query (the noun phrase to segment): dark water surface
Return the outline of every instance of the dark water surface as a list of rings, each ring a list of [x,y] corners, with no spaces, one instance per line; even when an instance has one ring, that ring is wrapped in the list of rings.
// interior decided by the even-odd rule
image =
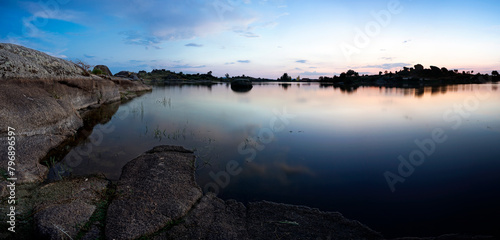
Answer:
[[[90,137],[72,149],[63,161],[75,176],[101,172],[111,179],[118,179],[123,165],[143,152],[161,144],[180,145],[197,152],[197,181],[203,189],[218,192],[220,197],[226,199],[233,198],[243,202],[265,200],[315,207],[325,211],[338,211],[348,218],[358,220],[387,237],[402,236],[426,236],[450,233],[495,234],[500,223],[500,95],[495,84],[475,85],[462,85],[416,89],[403,89],[368,87],[350,91],[303,83],[288,85],[268,84],[256,85],[248,93],[237,93],[225,84],[210,87],[194,86],[177,86],[155,87],[152,92],[120,106],[109,122],[95,126]],[[392,190],[387,178],[394,183]]]

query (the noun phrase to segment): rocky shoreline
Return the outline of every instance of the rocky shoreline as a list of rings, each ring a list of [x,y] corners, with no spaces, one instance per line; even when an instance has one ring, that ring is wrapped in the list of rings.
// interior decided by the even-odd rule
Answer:
[[[40,182],[44,180],[48,171],[47,167],[38,162],[45,157],[49,150],[59,145],[65,140],[75,134],[84,124],[80,113],[89,108],[96,108],[100,106],[136,96],[139,92],[151,91],[151,87],[140,82],[118,77],[111,77],[92,75],[72,62],[50,56],[46,54],[35,50],[12,44],[0,43],[0,121],[2,125],[0,132],[0,152],[1,156],[7,156],[7,127],[13,128],[16,135],[16,171],[17,183],[23,183]],[[4,174],[7,169],[7,158],[0,158],[0,168]]]

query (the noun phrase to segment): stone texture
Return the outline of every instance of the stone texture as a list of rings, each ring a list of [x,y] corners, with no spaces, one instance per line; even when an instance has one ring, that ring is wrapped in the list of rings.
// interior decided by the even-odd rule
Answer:
[[[108,208],[105,232],[107,239],[133,239],[156,232],[170,223],[186,215],[193,205],[202,195],[201,191],[194,178],[194,163],[195,157],[193,153],[181,147],[169,146],[158,146],[129,162],[123,167],[121,177],[117,184],[117,196]]]
[[[80,78],[84,76],[84,70],[76,65],[68,61],[54,57],[48,55],[39,51],[13,44],[4,43],[0,43],[0,77],[4,79],[9,78],[15,78],[24,79],[28,78],[49,79],[60,78],[58,79],[69,78]]]
[[[347,219],[337,212],[324,212],[311,208],[303,206],[297,206],[263,201],[263,202],[248,203],[248,225],[247,229],[252,239],[348,239],[383,239],[383,236],[357,221]]]
[[[321,211],[307,207],[265,202],[250,203],[247,208],[243,204],[233,200],[223,201],[210,193],[203,197],[199,204],[192,210],[182,223],[159,235],[154,239],[255,239],[370,239],[377,240],[383,238],[380,234],[356,221],[346,219],[339,213]]]
[[[52,205],[38,211],[35,217],[35,225],[38,233],[41,239],[64,239],[75,238],[83,225],[89,220],[96,208],[95,206],[81,201],[72,201],[65,204]]]
[[[37,191],[36,196],[38,200],[34,208],[34,219],[36,232],[41,239],[69,239],[69,237],[75,239],[78,233],[84,225],[90,218],[96,209],[96,205],[103,197],[107,186],[109,182],[101,178],[94,177],[90,178],[80,178],[51,183],[43,186]]]
[[[246,207],[241,203],[233,200],[226,201],[226,202],[216,197],[212,192],[203,197],[197,205],[193,209],[183,223],[177,225],[170,230],[161,235],[156,237],[155,239],[187,239],[185,240],[194,239],[251,239],[249,234],[247,231]]]

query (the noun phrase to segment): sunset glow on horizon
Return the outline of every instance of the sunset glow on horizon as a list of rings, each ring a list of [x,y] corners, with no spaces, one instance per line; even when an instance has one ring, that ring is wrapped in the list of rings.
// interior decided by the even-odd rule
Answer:
[[[187,73],[205,73],[213,70],[213,75],[222,77],[227,73],[232,76],[243,75],[275,79],[287,71],[292,77],[313,78],[337,75],[349,69],[353,69],[361,74],[376,74],[380,71],[395,71],[418,64],[428,67],[432,65],[462,71],[489,73],[493,70],[500,70],[500,18],[498,1],[413,1],[409,0],[341,1],[237,0],[222,0],[162,1],[158,0],[138,1],[80,1],[57,0],[49,1],[18,1],[8,0],[2,2],[0,41],[18,44],[67,59],[80,59],[92,65],[103,64],[108,66],[113,73],[124,70],[132,71],[162,69]]]

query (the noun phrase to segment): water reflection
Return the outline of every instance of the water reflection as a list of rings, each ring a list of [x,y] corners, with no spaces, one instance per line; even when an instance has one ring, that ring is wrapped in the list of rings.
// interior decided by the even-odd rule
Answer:
[[[134,157],[159,144],[181,145],[197,152],[197,180],[201,187],[215,181],[213,175],[225,170],[228,162],[235,161],[242,170],[240,174],[233,176],[220,188],[219,196],[244,201],[268,200],[315,207],[328,211],[341,211],[346,217],[359,220],[387,236],[436,235],[453,232],[489,234],[499,225],[500,177],[500,149],[494,146],[500,141],[500,98],[496,84],[437,86],[410,88],[362,87],[291,83],[285,87],[276,83],[259,83],[243,95],[230,90],[228,84],[205,87],[187,85],[155,87],[152,92],[121,106],[111,120],[97,123],[94,129],[105,128],[115,130],[104,135],[99,145],[91,145],[92,149],[73,170],[73,174],[78,175],[101,172],[111,179],[118,179],[122,166]],[[415,139],[428,139],[434,128],[442,128],[449,140],[437,147],[435,153],[398,187],[398,192],[391,192],[383,175],[385,171],[398,169],[398,155],[407,155],[415,149]],[[480,101],[463,119],[459,128],[453,129],[455,121],[448,121],[442,116],[478,92],[484,94],[490,93],[488,98]],[[264,131],[283,109],[297,117],[291,119],[282,131],[269,133]],[[81,141],[76,144],[87,150],[92,141]],[[249,141],[254,141],[252,148],[241,148]],[[255,153],[253,161],[245,160]]]

